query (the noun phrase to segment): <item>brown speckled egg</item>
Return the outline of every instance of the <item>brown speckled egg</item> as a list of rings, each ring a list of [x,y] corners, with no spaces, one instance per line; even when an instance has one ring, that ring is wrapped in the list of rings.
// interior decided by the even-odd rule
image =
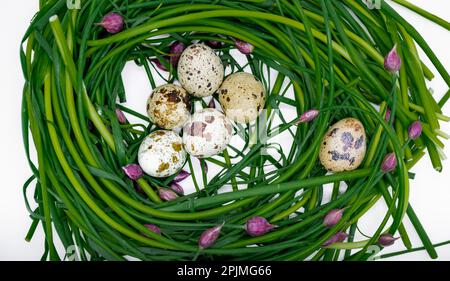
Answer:
[[[209,47],[200,43],[194,44],[187,47],[181,55],[179,61],[177,71],[179,80],[182,86],[192,95],[198,97],[204,97],[209,96],[216,92],[223,80],[224,74],[224,68],[220,57]]]
[[[228,76],[218,90],[220,103],[227,117],[236,122],[241,123],[249,123],[257,119],[264,108],[265,102],[265,93],[263,85],[255,76],[249,73],[242,72],[238,72]]]
[[[151,121],[159,127],[165,129],[170,129],[181,128],[190,116],[190,103],[188,94],[182,87],[172,84],[167,84],[162,86],[161,86],[154,89],[147,102],[147,112]]]
[[[179,135],[172,131],[161,130],[157,130],[147,136],[140,145],[138,153],[138,163],[146,174],[155,177],[168,177],[180,171],[186,162],[187,156],[182,144],[182,139]]]
[[[359,120],[352,118],[345,118],[332,125],[323,138],[320,150],[320,154],[319,156],[321,164],[330,172],[337,172],[348,171],[357,169],[363,160],[366,152],[366,138],[365,129]]]
[[[206,108],[194,113],[185,125],[183,129],[183,143],[186,151],[191,155],[198,158],[207,158],[218,154],[224,150],[230,142],[232,134],[232,124],[223,113],[215,109],[210,108]]]

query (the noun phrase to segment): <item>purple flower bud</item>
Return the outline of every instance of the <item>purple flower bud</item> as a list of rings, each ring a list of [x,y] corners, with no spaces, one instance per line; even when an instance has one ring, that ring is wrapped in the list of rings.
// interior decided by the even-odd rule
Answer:
[[[422,132],[422,125],[420,121],[415,121],[409,126],[408,131],[408,135],[411,140],[415,140],[421,136]]]
[[[144,224],[145,227],[151,231],[155,233],[160,235],[161,233],[161,231],[159,227],[153,224]]]
[[[170,62],[174,68],[175,67],[179,64],[178,63],[179,59],[183,51],[185,50],[186,46],[181,42],[177,42],[179,41],[172,43],[170,49]]]
[[[124,21],[122,16],[116,13],[109,13],[103,18],[101,23],[97,24],[99,25],[106,29],[106,31],[112,34],[122,31],[124,25]]]
[[[158,68],[163,71],[168,71],[166,67],[157,59],[152,59],[151,62]]]
[[[271,230],[276,227],[276,226],[269,223],[264,217],[256,216],[250,219],[246,222],[245,229],[247,233],[251,236],[255,236],[254,237],[263,235]]]
[[[167,201],[172,201],[178,198],[178,195],[173,191],[169,189],[165,188],[160,188],[159,191],[159,195],[162,200]]]
[[[222,47],[222,42],[219,41],[209,40],[207,42],[206,40],[206,45],[207,45],[212,48],[218,48]]]
[[[120,109],[116,109],[115,111],[117,119],[118,119],[119,123],[124,124],[126,124],[127,120],[124,114]]]
[[[208,104],[208,108],[212,108],[215,109],[216,107],[216,105],[213,97]]]
[[[398,238],[394,238],[393,235],[389,234],[384,234],[380,236],[378,242],[381,246],[385,247],[393,245]]]
[[[331,245],[335,243],[342,242],[348,237],[348,236],[349,235],[342,231],[340,231],[338,232],[332,236],[332,237],[322,244],[323,247],[326,247]]]
[[[310,109],[310,110],[305,111],[301,116],[298,122],[296,123],[298,124],[302,123],[309,122],[315,119],[318,115],[320,113],[319,110],[314,109]]]
[[[399,71],[401,67],[401,59],[398,54],[396,48],[397,47],[395,44],[394,46],[390,52],[386,55],[384,61],[384,65],[385,69],[392,73],[395,73]]]
[[[385,117],[385,121],[388,122],[390,121],[391,113],[391,112],[390,108],[387,108]]]
[[[143,171],[141,167],[137,164],[130,164],[125,166],[121,168],[127,176],[132,180],[136,181],[137,180],[143,176]]]
[[[323,225],[327,227],[331,227],[337,224],[341,219],[345,208],[341,209],[334,209],[330,210],[324,218],[323,223]]]
[[[178,175],[177,174],[173,180],[173,182],[177,182],[177,183],[182,181],[189,177],[191,174],[188,172],[184,170],[181,170]]]
[[[397,164],[397,160],[395,154],[396,153],[390,153],[385,156],[381,166],[381,170],[386,173],[393,171],[396,168]]]
[[[184,190],[182,186],[177,183],[178,182],[173,181],[170,186],[170,188],[174,191],[179,195],[184,195]]]
[[[220,232],[224,224],[223,222],[221,225],[205,230],[201,235],[198,242],[199,247],[202,249],[210,247],[214,244],[220,234]]]
[[[254,46],[251,44],[247,42],[237,39],[233,42],[235,42],[235,47],[243,54],[248,55],[252,53],[254,49]]]

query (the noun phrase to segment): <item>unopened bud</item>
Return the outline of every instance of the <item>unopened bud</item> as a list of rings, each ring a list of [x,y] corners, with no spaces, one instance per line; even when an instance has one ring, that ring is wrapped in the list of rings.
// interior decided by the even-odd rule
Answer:
[[[160,188],[159,191],[159,195],[162,200],[167,201],[172,201],[178,198],[178,195],[173,191],[169,189],[165,188]]]
[[[220,234],[222,228],[224,224],[223,222],[221,225],[205,230],[201,235],[198,242],[199,247],[202,249],[210,247],[214,244]]]
[[[411,140],[415,140],[421,136],[422,132],[422,126],[421,122],[417,120],[410,125],[408,129],[408,135]]]
[[[386,173],[393,171],[396,168],[397,164],[397,160],[395,154],[396,153],[390,153],[385,156],[381,166],[381,170]]]
[[[144,226],[151,231],[155,233],[160,235],[161,233],[161,231],[159,227],[153,224],[145,224]]]
[[[341,220],[344,210],[345,209],[331,209],[324,218],[323,224],[327,227],[331,227],[335,225]]]
[[[112,34],[122,31],[124,25],[124,21],[122,16],[120,14],[114,13],[109,13],[103,18],[101,23],[97,24],[103,27],[108,32]]]
[[[332,237],[322,244],[323,247],[326,247],[331,245],[335,243],[342,242],[348,237],[348,236],[349,235],[342,231],[340,231],[338,232],[332,236]]]
[[[254,49],[254,46],[251,44],[242,40],[236,39],[235,41],[235,45],[238,50],[243,54],[248,55],[252,53]]]
[[[305,111],[301,116],[298,122],[296,123],[298,124],[302,123],[309,122],[315,119],[319,114],[320,113],[319,110],[314,109],[310,109],[310,110]]]
[[[276,226],[269,223],[264,217],[256,216],[247,221],[245,227],[246,232],[251,236],[255,236],[254,237],[263,235],[276,227]]]
[[[384,65],[385,69],[392,73],[395,73],[399,71],[401,67],[401,59],[397,52],[396,47],[397,47],[395,44],[394,46],[390,52],[385,56]]]
[[[384,234],[380,236],[378,242],[381,246],[385,247],[393,245],[398,238],[394,238],[393,235],[389,234]]]
[[[121,168],[127,176],[132,180],[136,181],[137,180],[143,176],[143,171],[141,167],[137,164],[130,164],[125,166]]]

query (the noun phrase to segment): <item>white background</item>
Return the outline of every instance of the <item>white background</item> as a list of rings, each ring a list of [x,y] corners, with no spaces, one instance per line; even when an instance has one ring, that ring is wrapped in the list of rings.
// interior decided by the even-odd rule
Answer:
[[[1,79],[0,90],[1,97],[0,122],[2,126],[2,134],[0,140],[0,251],[0,260],[35,260],[39,259],[43,251],[44,238],[40,227],[31,243],[25,242],[24,238],[31,221],[25,208],[22,193],[22,184],[31,174],[26,161],[21,136],[20,109],[23,80],[19,59],[19,43],[31,19],[38,7],[37,0],[10,0],[2,2],[2,15],[0,19],[0,24],[3,39],[0,45],[0,74]],[[450,186],[449,161],[444,161],[444,169],[442,173],[437,173],[432,169],[428,157],[424,157],[420,163],[412,171],[417,173],[415,180],[411,181],[411,196],[410,201],[434,243],[450,240]],[[425,20],[414,14],[394,5],[403,16],[419,30],[447,69],[450,70],[450,33],[432,23]],[[423,1],[416,0],[410,1],[449,21],[450,17],[450,2],[446,0],[435,0]],[[363,231],[371,234],[386,211],[384,203],[379,203],[365,217],[360,226]],[[133,91],[145,89],[143,96],[148,94],[148,88],[139,88],[140,77],[145,77],[131,67],[125,79],[134,79],[128,83],[127,90]],[[434,89],[437,98],[441,97],[448,89],[439,76],[429,85]],[[417,252],[392,259],[407,260],[428,260],[426,252]],[[450,245],[437,249],[440,260],[450,260]],[[418,238],[409,222],[405,223],[414,245],[421,246]],[[393,246],[385,250],[385,252],[400,250],[404,247],[399,241]],[[442,123],[442,128],[445,132],[450,133],[450,125]],[[444,109],[445,114],[450,115],[450,110],[448,104]],[[450,149],[446,147],[445,153],[450,156]]]

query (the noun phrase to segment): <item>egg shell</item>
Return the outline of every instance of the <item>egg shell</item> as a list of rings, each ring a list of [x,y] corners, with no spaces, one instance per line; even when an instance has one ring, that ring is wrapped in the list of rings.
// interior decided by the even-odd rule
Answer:
[[[243,72],[238,72],[228,76],[218,90],[219,96],[219,101],[227,117],[236,122],[241,123],[249,123],[258,118],[264,108],[265,102],[265,91],[262,83],[252,74]]]
[[[147,102],[147,112],[149,119],[159,127],[165,129],[169,129],[181,128],[188,119],[190,115],[190,109],[191,107],[188,93],[180,86],[172,84],[167,84],[162,86],[161,86],[154,89]]]
[[[321,163],[328,171],[335,172],[349,171],[357,169],[362,162],[365,156],[367,143],[365,129],[361,122],[359,120],[352,118],[346,118],[337,122],[331,126],[323,138],[321,145],[319,158]]]
[[[155,177],[167,177],[175,174],[182,169],[186,161],[187,157],[186,151],[184,149],[182,143],[182,139],[179,135],[172,131],[161,130],[157,130],[147,136],[140,145],[138,153],[138,161],[144,172],[149,175]]]
[[[193,156],[200,158],[207,158],[218,154],[224,150],[230,142],[232,134],[232,124],[223,113],[215,109],[210,108],[206,108],[194,113],[185,125],[183,129],[183,143],[186,151]]]
[[[192,95],[198,97],[204,97],[209,96],[216,92],[223,80],[224,76],[224,68],[221,59],[214,51],[214,50],[204,44],[198,43],[197,44],[193,44],[187,47],[181,55],[179,61],[177,70],[178,74],[178,79],[183,87]]]

